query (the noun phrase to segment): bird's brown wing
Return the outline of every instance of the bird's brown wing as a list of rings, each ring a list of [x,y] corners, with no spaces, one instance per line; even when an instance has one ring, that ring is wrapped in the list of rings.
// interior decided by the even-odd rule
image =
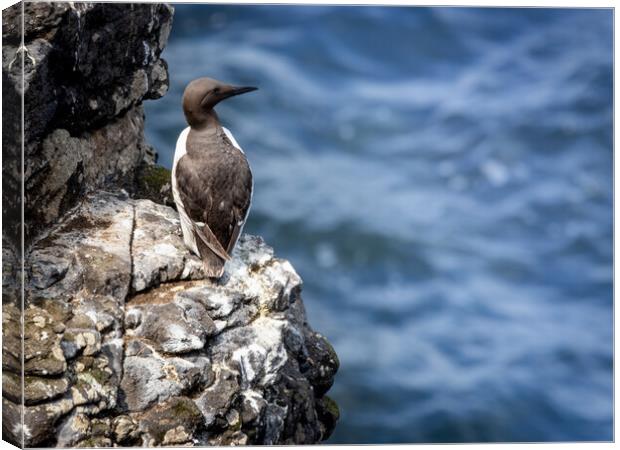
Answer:
[[[230,240],[227,247],[227,251],[229,254],[232,252],[233,248],[237,241],[240,233],[242,229],[245,222],[245,216],[240,213],[240,212],[236,210],[234,214],[236,218],[240,218],[235,222]],[[248,207],[249,209],[249,204]]]
[[[213,200],[208,178],[198,175],[192,165],[189,158],[185,154],[179,161],[176,168],[177,186],[180,198],[187,214],[192,221],[193,226],[196,237],[200,241],[214,253],[224,260],[230,260],[230,255],[224,247],[228,247],[229,240],[222,236],[217,237],[207,222],[207,218],[212,207]],[[201,253],[201,257],[206,256]]]
[[[230,236],[226,248],[228,253],[231,253],[237,241],[245,223],[251,203],[253,184],[252,174],[246,158],[243,152],[236,142],[233,143],[223,128],[220,137],[225,145],[234,151],[230,152],[230,157],[235,159],[235,165],[239,169],[235,175],[234,183],[232,183],[233,189],[231,199],[230,210],[232,214],[232,226]]]

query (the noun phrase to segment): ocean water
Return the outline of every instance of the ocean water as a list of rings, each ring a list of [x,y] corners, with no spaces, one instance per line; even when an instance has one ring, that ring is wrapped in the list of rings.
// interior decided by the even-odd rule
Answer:
[[[331,340],[342,362],[331,395],[340,406],[342,416],[330,443],[364,443],[612,440],[612,30],[612,10],[176,5],[174,24],[164,56],[170,67],[171,89],[163,99],[146,103],[147,137],[160,153],[160,164],[170,167],[177,134],[186,126],[180,104],[183,88],[192,79],[206,75],[238,85],[257,85],[261,90],[222,103],[216,110],[246,152],[255,176],[254,201],[245,232],[262,235],[281,257],[289,259],[305,281],[303,295],[311,325]]]

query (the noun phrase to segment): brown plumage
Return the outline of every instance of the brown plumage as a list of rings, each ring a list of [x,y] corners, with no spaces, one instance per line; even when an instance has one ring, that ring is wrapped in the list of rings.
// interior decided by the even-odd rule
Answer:
[[[250,206],[252,194],[252,175],[247,159],[232,137],[221,125],[213,108],[220,100],[249,91],[256,88],[236,88],[208,78],[201,78],[190,83],[184,92],[183,107],[190,128],[182,133],[177,144],[173,169],[173,193],[180,215],[184,239],[187,246],[201,257],[206,274],[210,277],[222,277],[225,263],[230,256],[244,225]]]

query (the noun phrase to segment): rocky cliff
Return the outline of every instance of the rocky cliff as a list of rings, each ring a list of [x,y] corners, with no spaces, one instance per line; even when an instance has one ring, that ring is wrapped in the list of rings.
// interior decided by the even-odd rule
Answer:
[[[24,47],[21,46],[21,4],[3,10],[3,128],[14,130],[3,143],[4,151],[20,160],[21,146],[20,120],[21,96],[23,90],[25,126],[24,135],[26,236],[28,240],[54,221],[75,204],[83,193],[98,187],[132,179],[139,164],[150,152],[143,135],[143,100],[159,98],[166,93],[168,86],[167,66],[160,57],[172,25],[172,8],[163,4],[115,4],[26,2],[24,13]],[[13,184],[20,184],[21,171],[15,167]]]
[[[10,116],[2,121],[10,132],[3,142],[3,159],[8,161],[3,170],[4,218],[10,221],[21,204],[18,196],[20,142],[14,107],[22,91],[21,64],[24,60],[26,230],[24,310],[21,305],[19,226],[15,221],[3,230],[3,437],[20,446],[93,446],[315,443],[329,437],[338,417],[337,405],[326,395],[339,364],[330,343],[308,325],[301,296],[302,281],[289,262],[279,259],[259,237],[242,236],[222,280],[206,280],[199,260],[184,248],[176,210],[141,197],[147,196],[165,204],[169,200],[143,179],[148,175],[166,179],[166,170],[152,165],[152,154],[144,140],[142,101],[163,95],[168,87],[166,65],[159,57],[171,28],[172,8],[165,5],[29,3],[25,5],[25,48],[18,44],[20,8],[3,11],[3,106]]]

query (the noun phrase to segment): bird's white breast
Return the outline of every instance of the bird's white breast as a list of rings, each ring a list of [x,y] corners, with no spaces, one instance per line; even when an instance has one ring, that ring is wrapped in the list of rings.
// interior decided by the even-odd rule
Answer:
[[[181,200],[178,190],[176,175],[176,169],[179,161],[186,153],[186,143],[190,128],[186,127],[180,134],[177,140],[174,157],[171,178],[171,182],[173,197],[179,213],[180,221],[185,244],[191,250],[197,255],[200,255],[197,247],[193,230],[192,222],[185,210],[184,204]]]
[[[245,154],[243,150],[237,142],[233,135],[232,134],[227,128],[223,127],[222,128],[227,137],[235,147],[239,150],[244,154]]]
[[[186,154],[186,144],[187,138],[191,127],[186,127],[180,134],[177,140],[174,157],[173,164],[173,172],[177,164],[181,157]]]
[[[178,206],[180,203],[180,198],[178,193],[176,175],[176,169],[179,161],[186,153],[186,143],[190,128],[186,127],[180,134],[177,140],[173,162],[171,180],[173,195],[174,199]]]

